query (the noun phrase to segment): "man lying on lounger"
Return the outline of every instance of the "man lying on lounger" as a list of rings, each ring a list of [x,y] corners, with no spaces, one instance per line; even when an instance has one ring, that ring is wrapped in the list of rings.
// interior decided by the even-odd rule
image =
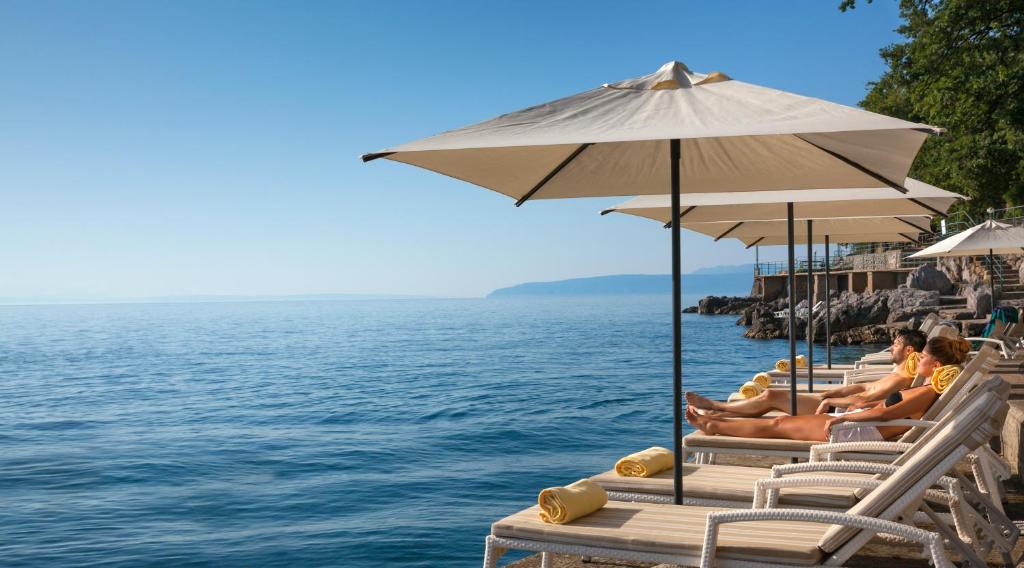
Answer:
[[[894,365],[893,372],[878,380],[850,385],[815,393],[797,393],[798,414],[827,413],[830,407],[854,409],[868,403],[885,400],[890,394],[908,388],[915,378],[917,357],[910,354],[921,353],[927,342],[927,335],[917,330],[903,329],[898,332],[891,346],[891,360]],[[688,406],[709,415],[720,417],[758,417],[773,411],[780,411],[788,414],[791,409],[790,391],[786,389],[773,389],[769,388],[756,397],[732,402],[718,402],[691,392],[685,393]]]
[[[970,349],[970,343],[962,338],[952,339],[940,336],[929,339],[919,360],[921,373],[932,376],[925,386],[897,391],[882,403],[868,403],[870,407],[842,413],[791,416],[787,415],[771,418],[726,418],[710,415],[702,415],[694,408],[688,408],[685,417],[689,424],[704,434],[762,438],[782,438],[813,441],[829,441],[833,425],[845,422],[866,422],[902,419],[919,419],[938,398],[959,376]],[[835,439],[840,442],[865,441],[880,441],[894,438],[910,428],[902,426],[874,426],[864,425],[839,431]]]

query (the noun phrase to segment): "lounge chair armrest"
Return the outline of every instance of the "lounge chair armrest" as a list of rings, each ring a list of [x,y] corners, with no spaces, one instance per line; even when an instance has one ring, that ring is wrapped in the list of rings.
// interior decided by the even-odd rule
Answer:
[[[920,544],[926,547],[937,567],[950,567],[941,538],[938,534],[897,522],[839,512],[799,509],[750,509],[712,512],[707,517],[705,536],[700,564],[701,568],[710,568],[715,565],[715,554],[719,529],[721,525],[728,523],[763,521],[793,521],[840,525],[900,537]]]
[[[897,454],[905,451],[913,446],[909,443],[881,441],[880,442],[850,442],[819,444],[810,447],[809,462],[829,461],[822,456],[827,456],[831,454],[855,452],[864,453],[878,453]]]
[[[881,483],[879,479],[827,476],[803,476],[787,478],[766,478],[755,481],[752,509],[774,508],[778,507],[779,490],[784,488],[805,487],[837,487],[857,489],[873,489]]]
[[[872,490],[882,484],[884,479],[825,476],[807,476],[784,478],[774,477],[755,480],[752,508],[756,509],[767,508],[772,509],[778,507],[779,489],[801,487],[841,487]],[[944,475],[925,494],[926,498],[948,505],[950,488],[957,483],[955,479]],[[831,462],[835,464],[846,463],[860,465],[872,465],[879,466],[879,471],[853,471],[857,473],[870,473],[891,474],[897,470],[896,466],[885,464],[870,464],[859,462]],[[807,464],[791,464],[795,465],[809,465]]]
[[[897,472],[897,466],[874,462],[842,461],[819,461],[817,462],[807,462],[792,464],[774,465],[771,471],[771,478],[781,478],[788,475],[823,472],[838,473],[890,474]]]
[[[934,426],[937,422],[924,420],[906,419],[895,419],[894,420],[872,421],[845,422],[833,425],[832,428],[833,431],[851,429],[862,426],[882,427],[889,426],[899,426],[918,427],[926,429]]]

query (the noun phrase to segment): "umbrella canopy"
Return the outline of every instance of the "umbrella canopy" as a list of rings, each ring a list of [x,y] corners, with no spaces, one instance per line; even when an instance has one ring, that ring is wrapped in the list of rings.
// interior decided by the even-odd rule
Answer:
[[[1021,254],[1024,250],[1024,228],[989,220],[976,226],[934,244],[908,257],[919,258],[953,256],[975,256],[995,254]]]
[[[902,194],[883,188],[851,188],[840,191],[833,189],[818,189],[798,191],[765,191],[722,193],[689,193],[681,196],[681,217],[685,226],[689,222],[743,221],[786,219],[788,203],[794,203],[794,219],[819,219],[831,217],[864,217],[884,215],[942,215],[958,200],[968,198],[907,177],[903,184],[909,193]],[[666,223],[671,220],[671,195],[642,195],[605,210],[601,214],[615,212],[648,218]]]
[[[611,84],[416,141],[364,155],[363,161],[381,158],[407,163],[479,185],[516,199],[518,205],[527,199],[664,194],[670,183],[670,140],[680,140],[680,188],[685,193],[810,189],[895,187],[900,190],[913,160],[927,135],[942,130],[822,100],[734,80],[722,73],[703,74],[690,71],[684,64],[673,60],[650,75]]]
[[[834,243],[847,242],[916,242],[918,233],[931,232],[929,216],[898,216],[896,217],[869,217],[813,219],[813,231],[810,237],[812,243],[824,242],[824,237],[829,236]],[[696,223],[683,222],[681,227],[715,238],[716,241],[726,237],[738,239],[748,246],[761,245],[788,244],[788,223],[786,219],[781,220],[736,222]],[[806,244],[808,240],[808,233],[799,230],[794,236],[794,244]]]
[[[674,60],[650,75],[611,84],[420,140],[361,156],[364,161],[385,158],[414,165],[487,188],[516,199],[517,206],[530,199],[671,193],[673,214],[678,218],[680,193],[823,189],[858,187],[891,188],[906,194],[902,185],[913,160],[927,135],[942,130],[846,106],[737,81],[722,73],[697,74]],[[673,286],[673,429],[675,503],[682,503],[682,368],[680,223],[673,223],[671,234]],[[790,335],[790,356],[795,386],[795,339]]]

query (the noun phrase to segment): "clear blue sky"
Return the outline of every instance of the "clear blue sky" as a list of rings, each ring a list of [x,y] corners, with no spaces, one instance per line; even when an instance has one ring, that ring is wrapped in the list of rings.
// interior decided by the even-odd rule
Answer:
[[[188,294],[368,293],[473,296],[520,282],[605,274],[669,272],[668,233],[651,222],[619,216],[598,217],[598,210],[620,199],[541,201],[517,208],[504,196],[412,167],[385,161],[361,164],[360,154],[615,81],[648,73],[670,59],[681,60],[697,71],[720,70],[737,79],[854,105],[884,68],[877,49],[899,39],[896,2],[884,0],[842,14],[836,0],[780,2],[502,2],[73,1],[0,0],[0,297],[130,297]],[[753,261],[753,250],[688,234],[684,239],[684,270]],[[762,249],[762,257],[783,258],[784,248]]]

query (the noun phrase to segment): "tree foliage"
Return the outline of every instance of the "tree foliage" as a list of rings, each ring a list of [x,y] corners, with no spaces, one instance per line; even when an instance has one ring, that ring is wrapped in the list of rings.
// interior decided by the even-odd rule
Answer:
[[[913,177],[975,198],[968,207],[976,212],[992,207],[1024,204],[1024,57],[1022,30],[1024,26],[1024,0],[900,0],[900,13],[904,22],[898,30],[906,38],[906,42],[889,45],[879,52],[890,68],[875,82],[869,83],[870,90],[860,105],[868,110],[945,128],[947,134],[932,137],[926,142],[911,171]],[[839,8],[844,11],[856,8],[856,0],[843,0]]]

